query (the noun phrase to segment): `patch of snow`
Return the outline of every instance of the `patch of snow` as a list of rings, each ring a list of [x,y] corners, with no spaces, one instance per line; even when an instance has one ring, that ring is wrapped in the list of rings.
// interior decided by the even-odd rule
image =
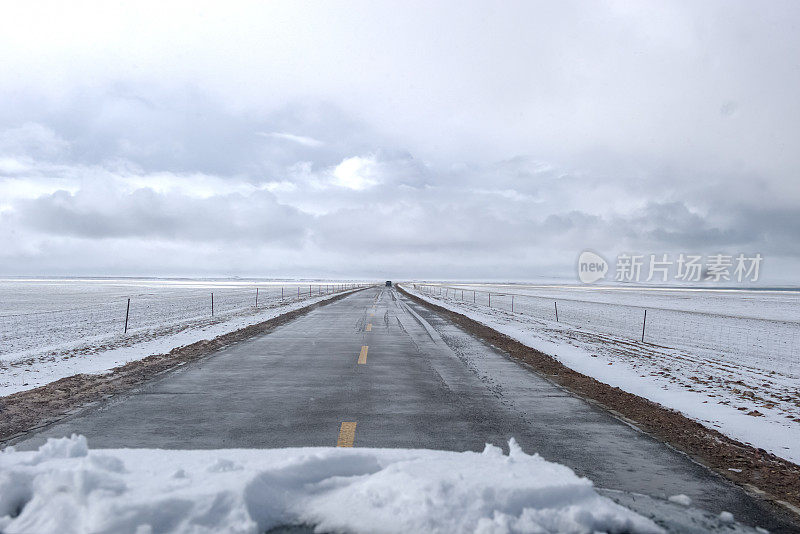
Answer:
[[[682,494],[673,495],[668,498],[669,501],[686,506],[690,506],[692,502],[692,499],[686,495]]]
[[[613,532],[652,533],[663,532],[656,524],[598,494],[589,480],[575,475],[569,468],[523,452],[512,439],[507,456],[498,448],[488,444],[482,453],[397,449],[305,448],[256,450],[164,450],[142,449],[87,450],[83,436],[51,440],[37,452],[19,452],[8,449],[0,455],[0,530],[7,533],[138,532],[217,532],[260,533],[281,525],[314,525],[321,531],[345,531],[355,533],[458,532],[557,532],[570,533]]]
[[[43,445],[39,449],[31,460],[34,465],[48,460],[60,458],[78,458],[87,456],[88,452],[88,445],[86,437],[73,434],[71,438],[55,439],[50,439]]]
[[[724,511],[720,512],[719,517],[720,521],[724,523],[729,524],[734,522],[734,518],[733,514],[727,511]]]

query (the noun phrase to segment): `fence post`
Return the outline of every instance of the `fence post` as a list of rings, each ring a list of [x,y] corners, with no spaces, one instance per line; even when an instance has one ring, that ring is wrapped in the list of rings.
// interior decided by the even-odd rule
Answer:
[[[491,294],[489,291],[488,296],[488,306],[491,307]]]
[[[214,299],[213,292],[211,292],[211,315],[213,318],[214,314]]]
[[[512,295],[511,298],[511,308],[512,314],[514,311],[514,295]]]
[[[300,287],[298,284],[297,290],[298,296],[297,294],[299,300],[300,296]]]
[[[255,306],[257,309],[258,305],[258,295],[259,289],[257,286],[256,291]]]
[[[645,308],[644,312],[643,325],[642,329],[642,333],[641,342],[644,343],[645,334],[646,320],[647,311]]]
[[[130,298],[128,298],[127,301],[126,315],[125,320],[124,333],[127,333],[130,304]]]
[[[477,302],[476,301],[476,292],[477,291],[473,290],[473,303]]]
[[[557,301],[554,301],[555,314],[556,322],[559,322],[558,315],[557,305]]]
[[[283,300],[284,296],[284,288],[285,287],[281,286],[281,301]]]

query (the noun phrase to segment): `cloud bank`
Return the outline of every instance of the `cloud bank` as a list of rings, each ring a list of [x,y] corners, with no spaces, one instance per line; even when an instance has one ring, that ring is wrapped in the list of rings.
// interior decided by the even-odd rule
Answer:
[[[541,3],[404,5],[347,3],[306,6],[294,2],[221,6],[210,4],[172,4],[153,18],[155,3],[124,7],[95,4],[15,6],[0,28],[0,192],[0,274],[254,275],[518,279],[574,278],[574,261],[586,247],[612,257],[619,252],[763,253],[766,283],[791,283],[800,264],[800,138],[800,71],[796,65],[798,8],[795,3],[771,3],[768,9],[744,2],[670,3],[639,8],[629,3]]]

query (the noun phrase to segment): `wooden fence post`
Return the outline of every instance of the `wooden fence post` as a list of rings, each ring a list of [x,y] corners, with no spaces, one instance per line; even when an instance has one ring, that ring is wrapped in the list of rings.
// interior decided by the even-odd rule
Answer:
[[[644,342],[645,335],[646,319],[647,314],[647,310],[645,308],[644,313],[644,317],[643,322],[642,333],[641,342]]]
[[[125,320],[124,333],[127,333],[128,325],[129,314],[130,304],[130,298],[128,298],[127,301],[126,315]]]

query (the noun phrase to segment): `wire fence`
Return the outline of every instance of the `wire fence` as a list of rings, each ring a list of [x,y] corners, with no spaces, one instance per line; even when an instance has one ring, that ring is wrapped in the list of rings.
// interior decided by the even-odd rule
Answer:
[[[679,349],[694,350],[700,349],[732,364],[745,365],[788,373],[800,377],[800,322],[683,310],[597,302],[566,298],[562,299],[517,293],[487,291],[432,284],[413,284],[417,290],[429,296],[462,304],[494,309],[512,314],[524,321],[529,318],[560,327],[611,335],[628,341]]]
[[[0,356],[7,356],[63,344],[64,340],[87,341],[105,338],[111,335],[133,335],[144,330],[169,327],[191,322],[222,320],[238,314],[245,315],[264,309],[300,301],[315,297],[340,293],[364,287],[362,283],[345,283],[317,284],[258,285],[234,288],[218,287],[199,288],[181,287],[157,288],[145,291],[140,288],[133,292],[126,293],[117,289],[113,293],[73,295],[68,296],[81,304],[59,309],[5,312],[0,314]],[[64,301],[63,295],[56,300]],[[82,304],[88,300],[92,304]],[[11,306],[18,309],[23,306]]]

